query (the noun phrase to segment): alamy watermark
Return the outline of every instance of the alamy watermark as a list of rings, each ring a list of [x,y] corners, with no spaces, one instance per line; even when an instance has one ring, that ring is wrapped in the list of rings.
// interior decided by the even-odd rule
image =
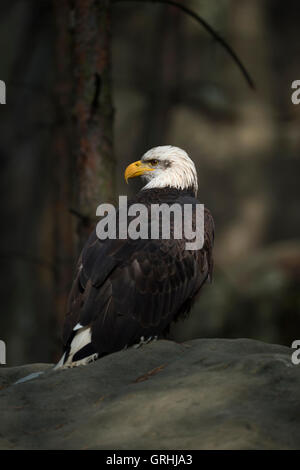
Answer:
[[[291,100],[294,105],[299,105],[300,103],[300,80],[294,80],[292,83],[291,88],[295,90],[292,94],[291,96]]]
[[[134,240],[141,239],[185,239],[185,250],[198,250],[202,248],[204,243],[204,204],[181,204],[175,203],[171,205],[165,203],[159,204],[151,204],[150,207],[140,203],[135,203],[128,206],[127,200],[127,196],[119,196],[119,205],[118,210],[111,204],[102,204],[97,207],[96,215],[102,217],[96,227],[96,231],[98,238],[102,240],[109,239],[130,239]]]
[[[294,340],[291,346],[292,349],[297,349],[292,353],[291,360],[294,365],[299,365],[300,363],[300,340]]]
[[[2,340],[0,340],[0,365],[6,364],[6,345],[4,341]]]
[[[6,85],[4,81],[2,80],[0,80],[0,104],[6,104]]]

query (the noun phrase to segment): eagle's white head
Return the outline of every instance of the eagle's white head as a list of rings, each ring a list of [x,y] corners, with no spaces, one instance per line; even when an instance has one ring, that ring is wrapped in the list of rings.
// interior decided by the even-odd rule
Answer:
[[[159,146],[152,149],[145,153],[140,160],[129,165],[125,171],[125,180],[139,176],[145,178],[146,184],[142,189],[149,189],[170,187],[184,190],[191,189],[196,193],[198,188],[196,167],[193,162],[185,151],[177,147],[171,146]]]

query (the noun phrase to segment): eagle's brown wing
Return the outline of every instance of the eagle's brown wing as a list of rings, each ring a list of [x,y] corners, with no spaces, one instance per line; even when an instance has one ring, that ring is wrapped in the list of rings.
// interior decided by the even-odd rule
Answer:
[[[73,328],[79,324],[81,328],[90,327],[91,343],[81,354],[75,354],[73,360],[81,359],[83,354],[97,353],[100,357],[138,342],[140,337],[149,337],[161,334],[172,320],[188,311],[194,298],[207,278],[211,278],[212,272],[213,220],[208,210],[205,210],[205,228],[204,245],[201,250],[193,251],[185,250],[185,240],[141,240],[108,240],[102,241],[97,238],[96,232],[92,233],[82,252],[78,264],[76,275],[70,295],[63,336],[65,348],[68,349],[75,333]]]

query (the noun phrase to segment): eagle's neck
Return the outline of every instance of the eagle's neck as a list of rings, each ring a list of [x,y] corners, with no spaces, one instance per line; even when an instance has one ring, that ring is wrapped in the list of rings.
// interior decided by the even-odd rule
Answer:
[[[179,189],[172,187],[166,187],[162,188],[154,188],[150,189],[144,188],[139,191],[136,195],[136,199],[139,203],[145,200],[149,203],[159,203],[176,201],[179,197],[187,197],[194,198],[196,197],[196,193],[194,188]]]

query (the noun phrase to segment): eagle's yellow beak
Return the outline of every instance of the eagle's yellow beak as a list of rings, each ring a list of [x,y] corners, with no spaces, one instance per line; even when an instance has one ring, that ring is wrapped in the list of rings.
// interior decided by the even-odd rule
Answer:
[[[142,175],[148,171],[153,171],[154,169],[155,168],[150,168],[147,164],[143,163],[139,160],[129,165],[126,169],[124,175],[126,183],[128,183],[128,179],[136,177]]]

